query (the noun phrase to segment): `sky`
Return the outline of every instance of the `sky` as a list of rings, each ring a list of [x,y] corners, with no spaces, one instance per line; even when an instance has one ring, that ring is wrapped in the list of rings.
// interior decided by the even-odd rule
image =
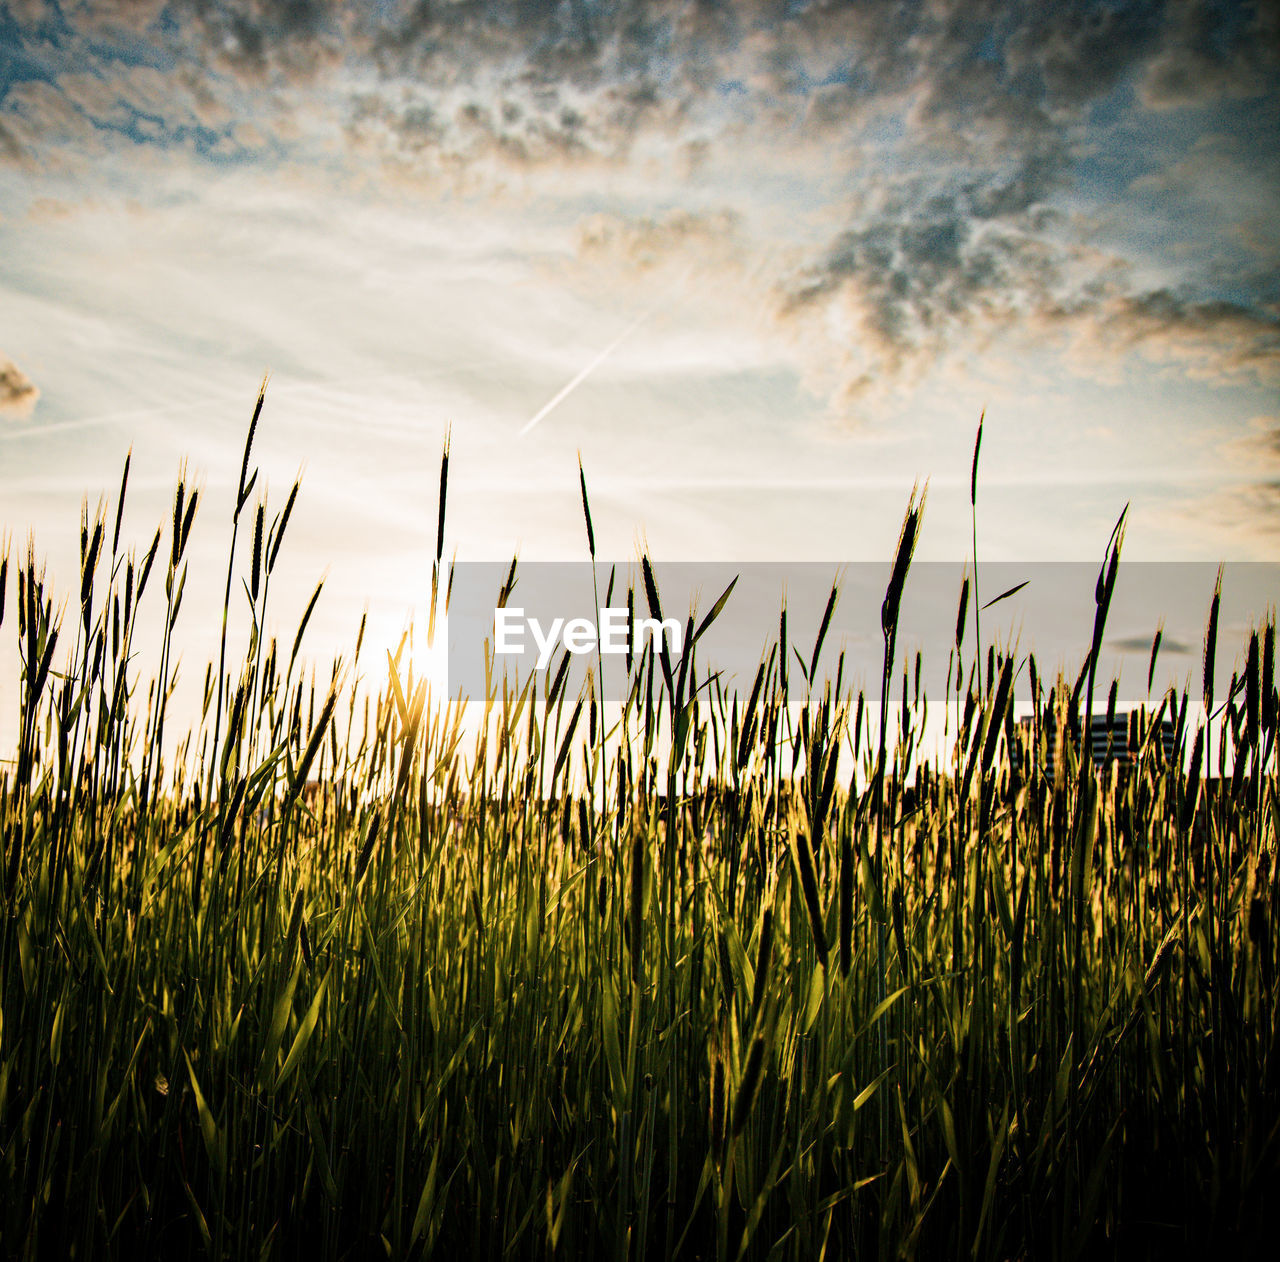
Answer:
[[[271,374],[253,456],[275,512],[300,471],[303,485],[283,552],[276,613],[285,626],[328,575],[311,633],[317,652],[348,644],[366,606],[377,642],[392,641],[428,590],[441,444],[452,433],[447,551],[467,560],[583,558],[577,459],[585,466],[599,553],[627,559],[641,546],[667,561],[860,561],[889,559],[912,485],[929,481],[920,558],[961,562],[971,551],[969,474],[975,427],[986,410],[977,510],[978,555],[996,562],[1099,560],[1127,503],[1126,557],[1154,561],[1261,561],[1275,556],[1280,524],[1280,7],[1269,3],[995,3],[990,0],[698,3],[213,0],[0,1],[0,529],[20,551],[30,532],[63,591],[76,585],[80,502],[113,501],[126,453],[133,451],[125,539],[144,544],[166,515],[180,470],[204,495],[192,541],[191,656],[204,662],[216,617],[244,435],[262,375]]]

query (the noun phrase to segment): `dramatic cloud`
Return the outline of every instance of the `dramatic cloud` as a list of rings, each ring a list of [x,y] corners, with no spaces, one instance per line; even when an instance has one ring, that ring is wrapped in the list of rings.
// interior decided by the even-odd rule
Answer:
[[[1248,208],[1216,207],[1209,269],[1205,213],[1189,228],[1184,209],[1206,183],[1188,166],[1178,187],[1181,139],[1279,149],[1275,7],[1148,0],[1119,7],[1087,0],[1023,7],[990,0],[941,0],[931,5],[804,3],[764,0],[733,4],[620,1],[554,6],[511,0],[357,6],[334,0],[124,0],[56,6],[9,2],[9,28],[17,53],[0,81],[0,161],[71,173],[122,148],[183,151],[204,162],[326,165],[348,179],[386,179],[426,196],[559,205],[570,223],[607,187],[620,233],[639,239],[669,225],[635,265],[651,267],[657,250],[692,261],[706,240],[667,229],[677,223],[731,220],[757,290],[753,308],[769,305],[815,387],[851,401],[948,357],[977,355],[1018,331],[1060,339],[1082,363],[1112,359],[1118,348],[1209,378],[1274,379],[1280,340],[1274,284],[1280,246],[1263,209],[1280,191],[1280,175],[1270,161]],[[1101,230],[1092,207],[1102,198],[1133,213]],[[1179,106],[1222,106],[1208,121],[1180,122]],[[600,253],[590,230],[583,233],[584,264]]]
[[[1169,13],[1160,47],[1147,66],[1142,83],[1142,100],[1155,109],[1208,104],[1223,96],[1244,97],[1261,94],[1274,86],[1274,76],[1280,64],[1280,12],[1273,3],[1233,6],[1212,4],[1205,0],[1178,0],[1168,6]]]
[[[41,392],[28,377],[12,361],[0,352],[0,416],[21,420],[29,418],[33,413]]]

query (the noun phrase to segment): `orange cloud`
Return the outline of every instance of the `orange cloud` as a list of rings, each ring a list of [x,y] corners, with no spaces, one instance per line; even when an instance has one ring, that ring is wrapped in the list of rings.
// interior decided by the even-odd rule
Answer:
[[[40,395],[40,389],[6,356],[0,353],[0,416],[20,420],[30,418]]]

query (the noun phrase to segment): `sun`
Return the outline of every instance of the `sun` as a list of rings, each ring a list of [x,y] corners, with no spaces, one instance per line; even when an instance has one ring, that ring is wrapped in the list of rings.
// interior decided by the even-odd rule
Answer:
[[[366,647],[361,656],[361,670],[365,685],[382,692],[394,691],[397,681],[407,700],[413,691],[425,683],[428,708],[444,704],[450,694],[449,665],[449,620],[447,614],[438,614],[433,629],[425,610],[414,610],[398,619],[390,615],[368,614],[365,638]],[[394,670],[395,682],[390,678]]]

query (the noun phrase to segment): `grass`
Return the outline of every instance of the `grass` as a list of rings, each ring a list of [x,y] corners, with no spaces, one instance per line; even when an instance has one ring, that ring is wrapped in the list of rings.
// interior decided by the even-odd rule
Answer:
[[[1268,1199],[1280,1174],[1280,1052],[1276,1008],[1277,701],[1273,618],[1252,636],[1228,698],[1212,697],[1219,595],[1212,598],[1202,701],[1174,692],[1153,701],[1143,753],[1123,774],[1061,750],[1051,778],[1013,724],[1015,700],[1068,730],[1092,712],[1093,678],[1124,531],[1117,527],[1099,575],[1094,635],[1078,681],[1044,682],[994,645],[966,644],[966,580],[945,697],[951,757],[927,762],[913,753],[926,703],[896,655],[897,612],[924,506],[913,494],[884,604],[885,661],[879,696],[816,681],[823,644],[792,645],[785,621],[747,696],[702,673],[695,643],[678,661],[647,647],[616,721],[589,685],[575,698],[553,672],[517,694],[496,678],[471,727],[393,657],[383,694],[362,706],[337,663],[328,687],[304,681],[299,652],[314,598],[289,652],[261,632],[289,512],[254,504],[252,553],[236,552],[253,496],[250,429],[235,512],[226,593],[242,571],[253,627],[238,662],[209,667],[201,723],[165,764],[165,717],[196,496],[178,487],[171,523],[142,557],[118,554],[127,465],[108,551],[108,521],[83,521],[79,616],[59,614],[32,552],[14,564],[21,673],[19,748],[0,781],[3,916],[0,958],[0,1239],[11,1257],[140,1257],[1055,1258],[1263,1253],[1275,1226]],[[146,699],[129,657],[141,603],[163,587],[165,635]],[[445,595],[446,446],[433,590]],[[1159,719],[1175,720],[1178,756],[1161,756]],[[590,556],[596,553],[585,474],[580,474]],[[646,564],[644,601],[660,599]]]

